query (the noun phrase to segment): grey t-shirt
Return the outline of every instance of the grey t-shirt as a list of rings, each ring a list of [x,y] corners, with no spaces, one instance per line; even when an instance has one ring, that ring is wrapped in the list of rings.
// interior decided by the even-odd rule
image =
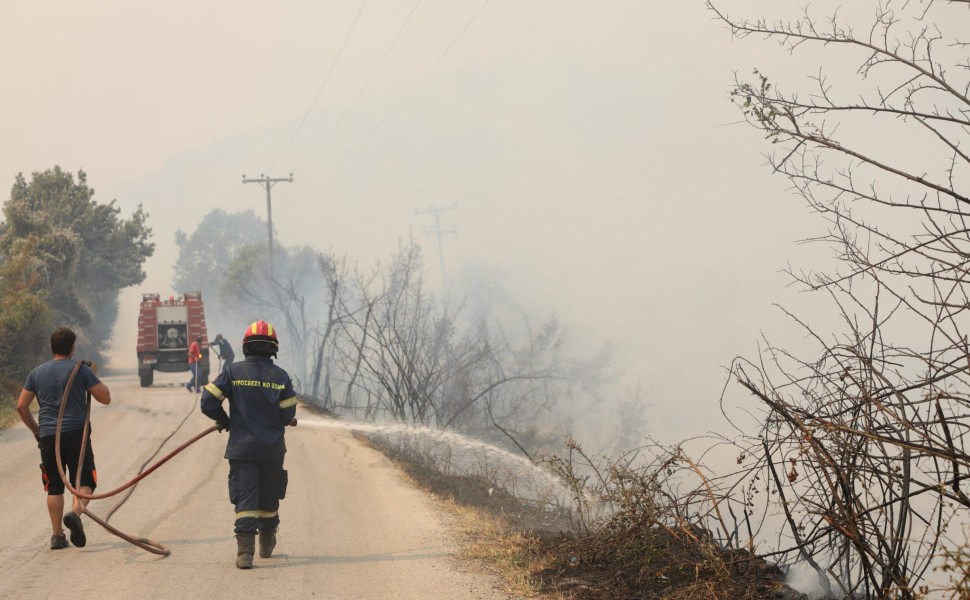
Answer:
[[[37,366],[29,374],[23,387],[36,395],[39,405],[38,418],[41,438],[55,434],[61,399],[71,373],[77,362],[69,359],[56,359]],[[101,382],[86,364],[82,364],[74,380],[65,411],[62,423],[62,432],[77,430],[83,427],[86,414],[85,391]]]

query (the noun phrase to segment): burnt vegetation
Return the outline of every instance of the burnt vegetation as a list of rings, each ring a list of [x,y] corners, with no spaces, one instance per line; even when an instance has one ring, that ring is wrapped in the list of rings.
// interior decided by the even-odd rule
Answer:
[[[389,260],[368,270],[333,254],[317,254],[311,269],[306,248],[281,252],[271,271],[262,252],[240,250],[209,284],[281,325],[294,347],[303,393],[321,407],[362,421],[391,422],[458,432],[499,446],[556,475],[561,484],[554,491],[501,474],[482,454],[463,458],[408,438],[375,441],[410,465],[412,473],[442,494],[483,507],[534,534],[528,552],[537,591],[577,598],[743,598],[798,597],[784,582],[797,569],[807,570],[815,596],[830,598],[967,598],[968,549],[963,529],[970,506],[968,436],[970,347],[964,330],[970,299],[964,286],[970,254],[970,153],[970,44],[959,36],[970,30],[970,7],[965,1],[881,2],[861,14],[817,14],[810,8],[785,20],[736,18],[721,1],[708,0],[709,15],[741,42],[779,45],[795,65],[779,74],[758,70],[737,77],[729,95],[748,124],[765,136],[767,164],[815,214],[823,231],[809,242],[828,248],[835,259],[816,271],[788,270],[793,283],[817,300],[812,313],[830,312],[820,325],[796,311],[781,309],[804,336],[798,349],[762,340],[759,354],[735,358],[721,406],[735,430],[729,436],[667,448],[643,443],[643,402],[638,392],[613,405],[617,445],[589,453],[565,435],[583,415],[569,413],[571,398],[595,398],[609,378],[609,350],[574,353],[565,329],[554,318],[538,319],[478,287],[475,294],[433,295],[427,291],[420,247],[407,240]],[[713,456],[737,458],[732,473],[704,465]],[[484,307],[448,298],[492,299]],[[737,411],[728,397],[740,392],[745,398]]]
[[[810,8],[788,20],[734,18],[717,2],[710,1],[710,14],[740,40],[776,42],[795,58],[817,58],[817,66],[800,75],[796,69],[777,74],[755,70],[750,78],[739,76],[729,94],[748,123],[770,143],[766,159],[772,172],[786,178],[823,225],[825,232],[808,241],[833,250],[832,265],[812,271],[788,270],[793,282],[829,308],[822,325],[793,311],[783,309],[807,340],[799,349],[777,345],[765,338],[756,357],[739,356],[731,365],[732,389],[744,390],[750,400],[737,415],[725,396],[723,407],[736,431],[729,437],[711,441],[717,454],[737,457],[734,473],[715,472],[681,448],[645,447],[634,453],[593,460],[573,441],[543,460],[567,485],[573,524],[561,541],[543,546],[542,569],[534,573],[540,589],[591,598],[748,598],[798,596],[781,582],[796,568],[807,570],[815,596],[830,598],[966,598],[967,586],[968,432],[970,348],[964,328],[970,301],[964,284],[970,255],[970,199],[965,190],[970,178],[970,67],[964,35],[970,22],[967,2],[883,2],[861,17],[836,13],[818,18]],[[440,425],[455,425],[436,411],[433,420]],[[359,331],[376,312],[356,321]],[[538,370],[538,382],[552,373]]]
[[[829,301],[837,327],[820,328],[798,314],[788,313],[814,347],[801,355],[764,339],[761,356],[736,359],[731,374],[758,403],[758,429],[740,426],[735,439],[743,470],[739,489],[765,491],[759,502],[733,503],[743,508],[740,532],[757,532],[772,519],[782,527],[770,553],[780,564],[805,563],[815,570],[819,589],[825,597],[914,598],[928,593],[959,598],[966,584],[952,557],[965,551],[967,451],[968,349],[963,320],[970,305],[964,284],[970,247],[967,224],[970,126],[970,75],[965,35],[968,15],[966,2],[880,3],[860,23],[838,13],[819,19],[809,10],[789,21],[733,19],[716,1],[707,5],[736,38],[775,41],[791,53],[829,58],[801,81],[786,72],[783,81],[757,69],[749,80],[738,77],[731,94],[749,124],[762,132],[773,148],[766,156],[772,171],[787,178],[794,190],[828,227],[813,242],[834,249],[835,267],[813,272],[789,271],[795,284]],[[754,534],[746,542],[763,549]]]
[[[602,396],[611,380],[609,346],[579,351],[558,319],[521,310],[500,288],[483,283],[429,293],[420,245],[406,239],[392,256],[370,268],[307,247],[279,249],[270,266],[265,246],[207,239],[205,231],[246,231],[261,240],[264,223],[251,213],[210,212],[196,234],[179,233],[175,288],[197,288],[234,323],[256,314],[279,325],[285,346],[282,353],[304,397],[336,417],[458,434],[517,458],[520,469],[510,473],[478,447],[460,451],[421,433],[368,436],[434,492],[493,514],[527,537],[516,563],[529,573],[534,594],[573,598],[800,598],[786,583],[796,568],[807,572],[817,598],[970,598],[970,549],[965,538],[970,504],[970,343],[965,329],[970,298],[964,285],[970,259],[970,45],[970,1],[882,1],[860,16],[811,8],[783,20],[735,17],[727,10],[728,0],[706,1],[711,17],[740,42],[779,45],[796,66],[775,74],[757,68],[737,76],[729,94],[748,125],[765,136],[767,165],[815,215],[823,230],[810,241],[831,251],[834,261],[816,270],[789,269],[791,281],[830,313],[819,323],[793,310],[782,309],[804,336],[798,349],[763,339],[758,354],[735,358],[721,407],[734,429],[730,435],[667,447],[644,441],[644,402],[638,390],[620,402]],[[76,325],[90,356],[106,350],[120,289],[142,281],[141,265],[153,251],[143,211],[123,220],[114,204],[97,204],[82,172],[75,177],[56,169],[16,181],[0,227],[0,383],[15,384],[45,353],[45,338],[55,324]],[[592,452],[567,434],[591,415],[575,408],[596,400],[616,443]],[[733,471],[712,465],[730,455]]]

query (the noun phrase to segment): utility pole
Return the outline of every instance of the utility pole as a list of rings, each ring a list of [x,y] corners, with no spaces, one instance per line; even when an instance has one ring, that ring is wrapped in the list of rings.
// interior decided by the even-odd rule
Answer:
[[[263,185],[266,191],[267,211],[269,262],[269,273],[271,279],[273,274],[273,235],[271,205],[271,189],[276,183],[283,182],[293,182],[293,177],[292,172],[288,178],[272,178],[261,174],[259,178],[247,179],[245,175],[242,176],[242,184],[253,183],[259,183]]]
[[[458,205],[455,203],[446,207],[431,206],[426,209],[415,209],[415,214],[433,214],[435,221],[434,227],[422,227],[422,233],[432,233],[436,235],[437,241],[441,279],[444,284],[445,276],[442,235],[444,233],[457,235],[457,229],[453,226],[449,229],[445,230],[441,229],[440,214],[445,211],[456,209]]]

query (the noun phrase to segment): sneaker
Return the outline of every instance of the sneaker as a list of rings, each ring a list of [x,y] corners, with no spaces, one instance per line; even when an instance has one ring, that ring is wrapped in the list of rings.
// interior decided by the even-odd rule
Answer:
[[[192,388],[191,384],[186,384],[185,386],[188,392],[189,391],[191,393],[193,392],[193,388]]]
[[[73,511],[68,513],[64,516],[63,521],[64,525],[70,530],[70,540],[73,545],[77,547],[84,547],[86,544],[86,537],[81,520],[80,516]]]
[[[50,548],[53,550],[63,549],[68,547],[68,541],[64,533],[59,535],[52,535]]]

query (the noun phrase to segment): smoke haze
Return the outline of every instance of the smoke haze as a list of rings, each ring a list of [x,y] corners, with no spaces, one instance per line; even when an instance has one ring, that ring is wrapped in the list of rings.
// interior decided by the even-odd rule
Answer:
[[[295,176],[273,189],[273,221],[281,244],[306,244],[368,263],[391,254],[400,239],[414,235],[425,248],[430,277],[438,280],[436,241],[420,232],[435,221],[414,210],[458,205],[441,215],[441,227],[459,232],[443,237],[446,272],[483,264],[503,276],[518,301],[541,313],[556,313],[574,336],[594,348],[610,340],[625,388],[641,385],[650,407],[650,432],[674,437],[715,427],[720,421],[717,403],[732,356],[754,351],[761,329],[770,331],[784,320],[771,305],[792,300],[782,269],[808,252],[794,244],[817,230],[798,202],[762,166],[763,139],[744,125],[726,94],[735,70],[780,66],[785,56],[756,42],[736,44],[700,3],[464,2],[294,2],[271,7],[253,2],[165,3],[148,7],[118,0],[86,4],[9,2],[0,31],[0,59],[9,87],[0,116],[0,177],[8,189],[15,175],[60,165],[68,171],[85,170],[100,202],[117,198],[125,216],[141,203],[148,212],[157,248],[143,285],[125,291],[114,343],[114,366],[134,367],[134,328],[141,291],[173,294],[174,231],[193,232],[203,215],[215,208],[266,215],[263,188],[241,184],[241,175]],[[238,349],[243,324],[227,335]]]

